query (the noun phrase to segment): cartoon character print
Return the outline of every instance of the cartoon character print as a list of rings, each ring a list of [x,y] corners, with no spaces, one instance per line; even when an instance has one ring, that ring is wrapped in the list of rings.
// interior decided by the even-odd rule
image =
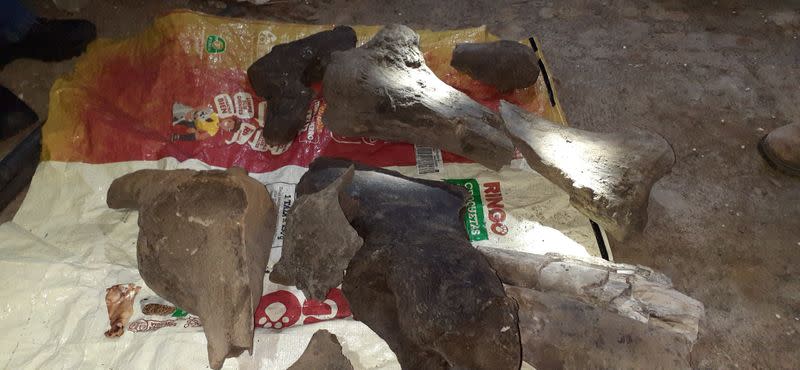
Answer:
[[[172,122],[173,127],[181,126],[184,127],[184,133],[174,133],[171,137],[171,141],[192,141],[205,140],[217,135],[221,129],[228,132],[232,132],[237,131],[242,122],[236,117],[228,117],[221,120],[219,116],[212,107],[199,107],[195,108],[179,103],[174,103],[172,110],[173,117]]]

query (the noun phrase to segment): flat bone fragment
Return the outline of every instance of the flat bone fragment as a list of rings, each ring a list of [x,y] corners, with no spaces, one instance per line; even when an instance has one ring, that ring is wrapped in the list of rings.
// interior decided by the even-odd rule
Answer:
[[[105,300],[111,328],[104,333],[106,337],[118,337],[124,334],[125,327],[128,323],[130,318],[133,314],[133,305],[135,297],[142,287],[131,284],[118,284],[106,289],[106,293]]]
[[[700,322],[706,312],[702,303],[674,289],[668,277],[647,267],[609,262],[600,258],[568,256],[550,253],[544,255],[487,247],[477,247],[484,255],[503,283],[544,292],[554,292],[603,310],[681,335],[691,344],[696,341]]]
[[[689,369],[691,343],[682,335],[657,326],[649,325],[582,302],[555,291],[546,292],[506,285],[506,293],[519,303],[519,324],[522,343],[523,359],[538,369]]]
[[[142,170],[117,178],[110,186],[107,198],[108,206],[115,209],[125,208],[139,210],[138,224],[140,229],[137,245],[137,260],[140,273],[148,287],[161,297],[198,316],[202,322],[207,340],[210,368],[220,369],[226,357],[236,357],[246,349],[252,353],[254,324],[253,317],[262,294],[262,285],[274,232],[277,215],[267,189],[240,168],[233,168],[226,171],[160,170]]]
[[[354,370],[350,361],[342,352],[342,347],[335,335],[323,329],[314,333],[308,345],[297,361],[287,369],[290,370]]]
[[[351,167],[329,185],[318,192],[300,195],[289,211],[281,258],[275,265],[269,277],[275,283],[286,285],[296,285],[307,297],[320,301],[324,300],[329,290],[341,284],[345,269],[357,251],[363,244],[363,240],[351,226],[341,206],[353,200],[342,190],[351,183],[355,167]]]
[[[274,46],[271,51],[249,67],[247,72],[249,80],[256,93],[268,101],[268,109],[263,132],[263,136],[269,145],[281,145],[291,142],[306,122],[307,109],[314,96],[314,90],[310,87],[313,83],[321,81],[332,52],[354,48],[356,44],[356,34],[352,28],[345,26],[339,26],[331,30],[323,31],[295,41]]]
[[[670,171],[675,161],[674,153],[668,142],[659,135],[642,131],[619,133],[596,133],[560,125],[525,111],[505,101],[501,101],[500,110],[508,132],[515,145],[522,153],[530,167],[569,194],[571,204],[619,239],[625,239],[633,231],[642,231],[647,223],[647,208],[651,189],[654,183]]]
[[[389,25],[380,30],[374,37],[361,47],[334,53],[323,80],[323,91],[328,106],[323,117],[328,129],[339,135],[360,137],[364,136],[440,148],[473,160],[495,170],[510,162],[514,151],[512,144],[502,131],[502,121],[497,114],[437,78],[426,65],[419,47],[419,35],[404,25]]]
[[[352,183],[344,189],[358,206],[353,210],[351,223],[365,243],[356,253],[347,268],[342,287],[356,319],[363,322],[388,343],[404,369],[518,369],[520,365],[520,347],[515,302],[506,296],[500,281],[483,256],[469,242],[461,217],[466,198],[466,189],[443,182],[416,179],[403,176],[396,172],[337,159],[317,158],[295,188],[298,196],[317,193],[342,176],[351,166],[356,165]]]
[[[482,43],[463,43],[457,44],[453,51],[450,65],[457,70],[465,73],[474,79],[491,85],[503,92],[528,87],[536,82],[540,73],[538,58],[532,48],[515,41],[505,40]]]

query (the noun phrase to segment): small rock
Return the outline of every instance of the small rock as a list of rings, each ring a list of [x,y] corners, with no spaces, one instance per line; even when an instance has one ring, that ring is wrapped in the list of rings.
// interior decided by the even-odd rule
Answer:
[[[781,319],[781,315],[776,313],[775,316],[777,319]]]

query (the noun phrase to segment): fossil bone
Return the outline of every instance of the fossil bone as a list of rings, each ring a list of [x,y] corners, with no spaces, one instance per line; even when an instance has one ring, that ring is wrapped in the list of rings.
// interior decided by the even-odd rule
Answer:
[[[469,243],[460,215],[465,203],[466,189],[442,182],[409,178],[392,171],[367,166],[344,160],[317,158],[297,185],[298,196],[316,193],[326,188],[355,164],[355,170],[351,184],[344,189],[357,205],[352,211],[352,225],[364,239],[364,244],[356,253],[347,268],[342,287],[356,319],[365,323],[389,344],[403,368],[414,369],[468,368],[473,369],[518,369],[520,365],[520,348],[515,302],[505,296],[502,284],[483,256]]]
[[[351,167],[329,185],[318,192],[299,196],[289,212],[281,258],[275,265],[269,277],[271,281],[285,285],[296,285],[310,298],[322,301],[330,289],[340,285],[346,268],[355,253],[363,245],[363,240],[350,225],[342,207],[353,199],[341,191],[352,182],[355,167]]]
[[[650,192],[654,183],[671,170],[675,160],[674,152],[666,140],[656,134],[640,131],[612,134],[591,132],[555,124],[502,100],[500,110],[510,137],[533,169],[569,194],[571,204],[620,239],[624,239],[633,231],[641,231],[647,223],[647,208]]]
[[[264,97],[268,103],[268,110],[263,131],[263,136],[268,144],[279,145],[291,142],[305,123],[306,113],[314,94],[310,84],[321,81],[332,52],[354,48],[356,44],[356,36],[352,27],[340,26],[331,30],[320,32],[299,40],[274,46],[271,51],[249,67],[247,73],[251,84],[258,95]]]
[[[499,91],[507,91],[531,86],[535,83],[540,73],[537,56],[531,47],[509,40],[501,40],[492,42],[480,43],[465,43],[457,44],[453,51],[451,62],[451,66],[475,79],[496,87]]]
[[[353,366],[347,357],[342,354],[342,347],[335,335],[323,329],[314,333],[307,347],[298,360],[287,369],[290,370],[353,370]]]
[[[137,245],[138,268],[146,284],[161,297],[200,317],[208,343],[208,355],[211,368],[219,369],[227,357],[239,356],[245,349],[252,353],[254,322],[253,317],[262,293],[262,286],[277,216],[267,189],[241,169],[235,168],[226,171],[160,170],[142,170],[117,178],[109,188],[107,202],[112,209],[126,208],[139,210],[139,235]]]
[[[393,141],[399,141],[440,148],[473,160],[495,170],[510,162],[513,155],[513,146],[502,130],[502,121],[497,114],[437,78],[426,65],[419,47],[419,36],[409,28],[401,25],[389,25],[380,30],[370,41],[358,48],[333,53],[323,80],[323,89],[327,107],[323,118],[328,128],[338,134],[348,136],[367,136]]]

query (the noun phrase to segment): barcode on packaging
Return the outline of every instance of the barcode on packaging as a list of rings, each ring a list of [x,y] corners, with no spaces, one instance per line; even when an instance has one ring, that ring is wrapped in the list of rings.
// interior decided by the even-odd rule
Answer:
[[[417,170],[418,174],[421,175],[435,173],[441,173],[444,166],[441,150],[435,148],[415,145],[415,151]]]

